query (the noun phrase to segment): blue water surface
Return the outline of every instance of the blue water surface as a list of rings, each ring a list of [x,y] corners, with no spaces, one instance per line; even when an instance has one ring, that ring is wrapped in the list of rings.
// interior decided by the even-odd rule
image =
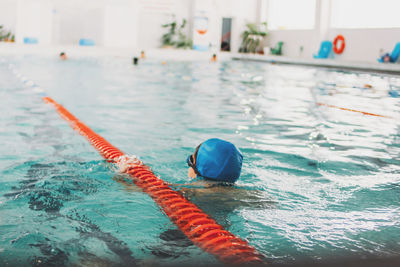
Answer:
[[[274,65],[244,61],[206,62],[168,62],[164,64],[157,60],[142,60],[138,66],[132,66],[129,58],[113,57],[71,58],[65,62],[53,57],[30,55],[4,56],[0,66],[0,265],[77,265],[100,266],[162,264],[216,264],[217,260],[194,245],[182,235],[151,198],[113,169],[82,136],[77,133],[48,105],[42,101],[40,94],[21,80],[21,75],[33,82],[103,137],[129,155],[136,155],[153,169],[156,174],[179,190],[227,229],[246,240],[267,258],[269,262],[284,263],[306,260],[325,260],[343,258],[368,258],[400,256],[400,100],[389,93],[400,89],[400,77],[338,71],[283,65]],[[208,187],[204,182],[187,178],[186,158],[200,142],[213,137],[229,140],[238,146],[245,157],[241,177],[234,187]],[[341,109],[339,107],[386,116],[379,117]]]

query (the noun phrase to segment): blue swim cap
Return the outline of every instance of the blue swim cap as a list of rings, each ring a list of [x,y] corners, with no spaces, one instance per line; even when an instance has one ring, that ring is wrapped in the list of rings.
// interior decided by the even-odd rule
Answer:
[[[201,176],[205,178],[224,182],[228,182],[233,183],[239,178],[241,170],[243,157],[240,151],[232,143],[216,138],[212,138],[214,139],[209,139],[201,144],[197,154],[196,161],[196,166],[197,170]]]

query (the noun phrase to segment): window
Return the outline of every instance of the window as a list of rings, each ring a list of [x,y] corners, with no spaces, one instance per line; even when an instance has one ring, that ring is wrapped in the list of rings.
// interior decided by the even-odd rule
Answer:
[[[268,6],[268,18],[268,28],[272,30],[297,29],[313,29],[315,25],[316,0],[270,0]]]
[[[391,28],[400,27],[400,1],[398,0],[345,0],[331,0],[331,28]]]

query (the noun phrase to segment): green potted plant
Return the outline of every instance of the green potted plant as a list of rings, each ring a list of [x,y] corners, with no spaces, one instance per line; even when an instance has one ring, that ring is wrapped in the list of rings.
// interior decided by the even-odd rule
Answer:
[[[248,53],[254,53],[262,51],[262,44],[264,39],[267,35],[267,24],[268,23],[264,22],[259,24],[254,23],[250,23],[246,24],[247,29],[242,33],[242,41],[241,45],[239,49],[239,52]]]
[[[13,32],[9,31],[8,32],[3,30],[4,26],[2,25],[0,25],[0,41],[10,42],[14,42],[15,38],[15,36],[11,33]]]
[[[178,37],[176,42],[175,45],[178,48],[184,48],[184,49],[193,47],[192,46],[192,40],[186,36],[185,32],[184,34],[184,29],[186,25],[187,22],[186,19],[183,19],[182,23],[178,30]]]
[[[161,25],[163,28],[167,28],[169,30],[164,34],[162,35],[161,39],[163,48],[170,48],[174,47],[179,48],[184,48],[184,49],[193,47],[192,46],[192,40],[185,35],[184,30],[187,23],[186,19],[183,19],[182,23],[178,28],[178,24],[176,21],[174,16],[174,20],[170,23]]]
[[[4,41],[5,37],[5,34],[3,30],[3,25],[0,25],[0,41]]]
[[[173,22],[166,24],[162,25],[163,28],[167,28],[168,30],[168,32],[162,35],[161,39],[162,43],[162,46],[165,48],[169,47],[173,47],[175,43],[173,39],[176,34],[176,21],[173,21]]]

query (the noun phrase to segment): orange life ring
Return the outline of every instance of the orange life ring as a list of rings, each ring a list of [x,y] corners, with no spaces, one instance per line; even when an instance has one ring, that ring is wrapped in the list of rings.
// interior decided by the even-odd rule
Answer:
[[[345,47],[345,40],[343,36],[342,35],[338,35],[338,37],[337,35],[333,42],[333,50],[336,54],[340,54],[344,51]],[[340,41],[340,47],[337,47],[338,41]]]

